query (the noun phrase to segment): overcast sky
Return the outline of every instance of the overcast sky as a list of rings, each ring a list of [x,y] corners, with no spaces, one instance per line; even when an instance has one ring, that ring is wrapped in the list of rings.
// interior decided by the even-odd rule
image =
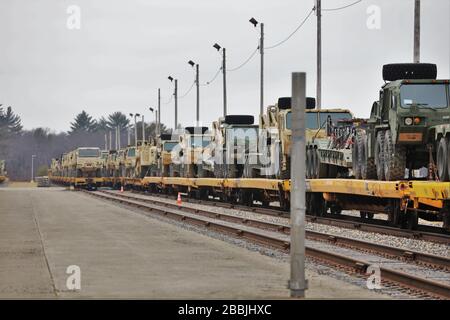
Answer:
[[[283,40],[298,26],[314,5],[314,0],[112,0],[0,0],[0,104],[11,106],[21,116],[25,128],[46,127],[59,131],[68,130],[69,124],[77,113],[84,109],[96,118],[114,111],[145,113],[146,120],[153,119],[147,107],[157,105],[157,87],[162,89],[162,122],[173,127],[174,110],[173,102],[168,104],[173,87],[167,78],[169,74],[179,79],[179,95],[185,93],[193,82],[194,72],[186,62],[191,59],[200,64],[200,82],[205,83],[213,77],[220,65],[220,56],[211,46],[216,42],[227,48],[228,68],[234,68],[247,59],[257,45],[259,34],[248,21],[252,16],[266,24],[266,47]],[[356,116],[366,117],[382,83],[381,68],[384,63],[412,62],[413,44],[413,14],[414,0],[363,0],[362,2],[340,11],[324,11],[322,20],[323,54],[323,80],[322,91],[323,107],[343,107],[351,109]],[[313,14],[302,28],[288,41],[279,47],[266,51],[265,92],[265,104],[272,104],[281,96],[291,95],[290,74],[294,71],[307,71],[307,94],[315,97],[316,67],[316,18]],[[421,21],[421,60],[438,64],[438,78],[450,78],[450,0],[422,0]],[[228,102],[230,114],[256,114],[259,110],[259,56],[258,55],[240,70],[228,73]],[[222,80],[219,76],[212,84],[200,88],[201,122],[208,125],[222,114]],[[195,89],[179,101],[179,121],[184,125],[192,125],[195,120]],[[81,29],[67,29],[67,7],[77,5],[81,10]],[[380,29],[369,29],[366,24],[373,11],[366,13],[371,4],[380,7]],[[322,9],[339,7],[355,0],[322,0]]]

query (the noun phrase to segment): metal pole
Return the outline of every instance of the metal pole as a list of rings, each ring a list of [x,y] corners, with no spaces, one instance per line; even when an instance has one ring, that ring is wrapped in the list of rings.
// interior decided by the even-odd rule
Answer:
[[[227,99],[226,80],[226,49],[224,48],[222,49],[223,57],[222,71],[223,75],[223,116],[225,117],[227,114]]]
[[[131,136],[130,129],[131,128],[127,127],[127,145],[129,146],[131,143]]]
[[[137,136],[138,138],[137,134],[138,136],[137,124],[136,115],[134,116],[135,132],[135,145],[137,148]]]
[[[155,140],[158,137],[159,133],[159,125],[158,121],[159,113],[157,109],[156,113],[155,118],[156,127],[155,125]]]
[[[175,88],[174,92],[175,106],[175,120],[174,133],[177,129],[178,124],[178,120],[177,115],[178,117],[177,111],[178,107],[177,103],[178,93],[178,81],[179,80],[175,79]]]
[[[316,4],[317,26],[317,71],[316,104],[316,108],[320,110],[321,108],[321,54],[321,0],[316,0]]]
[[[261,58],[260,75],[260,115],[264,114],[263,113],[264,103],[264,23],[259,24],[261,28],[260,43],[260,54]]]
[[[118,150],[118,126],[116,126],[115,131],[115,149]]]
[[[200,98],[199,93],[200,95],[199,86],[200,86],[199,81],[199,64],[196,64],[196,84],[197,94],[196,111],[196,123],[197,127],[199,125],[200,109]]]
[[[121,146],[121,129],[119,124],[118,129],[118,147],[120,150]]]
[[[420,0],[415,0],[414,17],[414,50],[413,54],[414,58],[414,63],[419,63],[420,61]]]
[[[159,136],[160,133],[160,110],[161,100],[160,89],[158,89],[158,108],[157,115],[158,113],[157,120],[157,132]]]
[[[104,135],[105,141],[105,150],[107,150],[107,135],[106,131]]]
[[[144,115],[142,115],[142,145],[144,144],[145,140],[145,126]]]
[[[34,182],[34,161],[35,155],[32,155],[31,160],[32,158],[31,171],[31,182]]]
[[[109,150],[113,149],[112,148],[112,132],[110,129],[109,134]]]
[[[291,277],[289,283],[291,297],[304,298],[307,287],[307,281],[305,278],[305,193],[306,189],[305,174],[305,119],[306,97],[306,73],[302,72],[292,73],[292,155],[291,172],[292,178],[291,185],[291,244],[290,248],[291,264]]]

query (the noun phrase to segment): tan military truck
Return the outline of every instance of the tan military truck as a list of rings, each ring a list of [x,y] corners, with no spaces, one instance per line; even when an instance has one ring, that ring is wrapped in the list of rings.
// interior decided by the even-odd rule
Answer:
[[[267,136],[267,146],[271,167],[261,171],[263,176],[285,179],[290,179],[290,165],[292,125],[291,100],[290,96],[289,97],[279,98],[278,103],[267,108],[267,114],[260,118],[260,128]],[[305,119],[306,139],[307,145],[311,145],[311,141],[324,141],[327,137],[327,121],[335,122],[342,119],[351,119],[354,117],[348,109],[315,109],[315,98],[307,98],[306,104]],[[307,151],[307,163],[318,162],[318,153],[311,151]],[[307,171],[307,177],[311,176]]]
[[[3,183],[6,179],[6,175],[7,175],[5,167],[5,162],[4,160],[0,160],[0,183]]]
[[[186,127],[184,133],[179,136],[178,152],[174,152],[172,162],[173,162],[175,174],[178,176],[190,178],[202,177],[206,177],[207,171],[203,170],[203,150],[210,144],[212,137],[208,131],[208,127]]]
[[[158,174],[163,177],[174,176],[174,173],[172,167],[172,151],[178,146],[179,140],[177,134],[162,134],[159,136],[159,140],[157,144],[158,171]]]
[[[80,177],[101,177],[101,172],[103,164],[103,161],[101,157],[100,149],[96,147],[80,147],[70,153],[70,172],[76,174],[73,176]]]

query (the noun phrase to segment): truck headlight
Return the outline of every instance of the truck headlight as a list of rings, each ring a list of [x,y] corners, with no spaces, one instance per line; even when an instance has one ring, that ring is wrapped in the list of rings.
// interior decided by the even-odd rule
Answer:
[[[413,119],[409,117],[407,118],[405,118],[404,123],[409,126],[410,125],[412,125],[413,121]]]

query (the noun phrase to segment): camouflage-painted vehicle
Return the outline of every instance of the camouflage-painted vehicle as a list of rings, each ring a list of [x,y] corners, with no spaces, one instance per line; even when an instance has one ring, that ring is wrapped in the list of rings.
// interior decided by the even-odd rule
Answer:
[[[179,142],[178,135],[166,134],[161,134],[159,137],[159,141],[157,144],[157,148],[158,154],[157,153],[158,162],[158,175],[165,177],[169,176],[173,176],[173,172],[171,172],[172,156],[172,151],[177,147]]]
[[[203,154],[204,150],[211,142],[211,137],[207,127],[186,127],[184,133],[179,136],[179,141],[176,152],[171,153],[173,157],[172,162],[173,172],[175,176],[187,177],[188,178],[206,177],[208,172],[203,169]]]
[[[292,129],[291,122],[292,117],[291,106],[291,97],[279,98],[278,103],[267,108],[267,114],[260,117],[260,131],[266,135],[267,147],[267,153],[270,159],[270,167],[266,166],[261,166],[261,176],[283,179],[290,179],[291,141]],[[309,178],[314,177],[318,177],[320,168],[320,155],[318,149],[319,146],[328,147],[329,143],[328,141],[327,126],[328,122],[336,123],[340,120],[345,119],[352,119],[352,115],[350,111],[346,109],[315,109],[315,98],[306,98],[305,123],[307,150],[306,176]],[[348,152],[351,158],[351,149]],[[323,162],[327,160],[325,156]]]
[[[230,178],[253,177],[256,175],[253,169],[258,168],[258,138],[259,130],[258,125],[254,125],[254,117],[250,115],[228,115],[213,122],[212,129],[212,140],[210,144],[204,151],[209,155],[203,158],[204,170],[209,171],[215,178]]]
[[[103,161],[101,157],[101,153],[99,148],[91,147],[80,147],[70,153],[70,168],[71,176],[80,177],[101,177],[101,172],[103,164]]]
[[[450,111],[449,80],[436,80],[437,69],[435,64],[415,63],[383,65],[383,80],[387,82],[380,90],[379,100],[373,103],[366,130],[358,130],[356,136],[355,153],[358,160],[354,166],[355,178],[386,180],[391,181],[396,180],[421,178],[436,179],[442,181],[449,181],[450,161]]]

